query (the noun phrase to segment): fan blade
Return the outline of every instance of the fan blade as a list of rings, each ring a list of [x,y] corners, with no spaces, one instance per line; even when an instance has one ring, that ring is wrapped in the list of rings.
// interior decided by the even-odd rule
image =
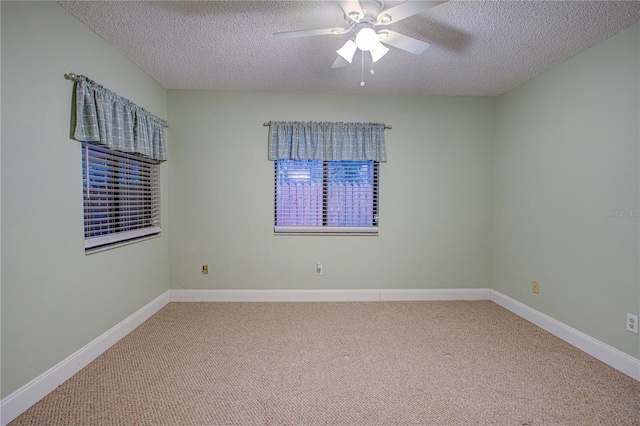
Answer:
[[[343,57],[339,56],[338,56],[334,62],[332,66],[333,69],[337,68],[341,68],[346,66],[349,65],[349,61],[348,63]]]
[[[392,31],[386,30],[378,31],[379,40],[383,43],[417,55],[423,53],[430,45],[429,43]]]
[[[445,2],[446,1],[406,1],[398,5],[383,11],[378,15],[376,25],[388,25],[422,12],[430,8]]]
[[[346,16],[353,20],[357,22],[363,17],[364,17],[364,13],[358,0],[340,0],[339,3],[344,12]]]
[[[305,30],[273,33],[273,37],[277,39],[286,39],[304,37],[321,35],[344,34],[350,31],[350,28],[328,28],[324,29]]]

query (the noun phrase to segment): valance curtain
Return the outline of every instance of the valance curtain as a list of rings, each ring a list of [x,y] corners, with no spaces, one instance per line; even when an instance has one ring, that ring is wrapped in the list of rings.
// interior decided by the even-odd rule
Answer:
[[[84,76],[76,76],[75,92],[76,121],[73,138],[77,140],[91,142],[122,152],[139,154],[145,157],[161,161],[166,160],[166,149],[165,130],[167,122],[157,117],[130,101],[114,93]]]
[[[273,121],[270,123],[269,140],[269,160],[279,160],[283,159],[294,160],[351,161],[361,161],[372,160],[380,162],[386,162],[386,156],[384,132],[384,123],[356,123],[334,122],[295,122]]]

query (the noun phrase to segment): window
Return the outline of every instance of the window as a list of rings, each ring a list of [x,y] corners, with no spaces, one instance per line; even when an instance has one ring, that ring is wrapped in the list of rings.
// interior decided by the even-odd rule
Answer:
[[[288,160],[282,159],[275,161],[275,233],[344,233],[377,234],[378,230],[378,161],[330,161],[308,160]]]
[[[160,211],[159,166],[158,161],[100,147],[83,142],[82,164],[83,168],[84,209],[84,227],[85,251],[90,252],[140,240],[160,233]]]

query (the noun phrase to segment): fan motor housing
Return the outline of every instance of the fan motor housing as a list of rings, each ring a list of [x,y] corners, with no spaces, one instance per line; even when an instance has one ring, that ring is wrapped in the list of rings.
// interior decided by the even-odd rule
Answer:
[[[362,24],[366,24],[367,27],[371,28],[376,24],[378,16],[384,7],[384,1],[362,1],[360,2],[364,16],[359,19],[353,19],[349,16],[345,15],[345,19],[350,26],[356,31],[360,29]]]

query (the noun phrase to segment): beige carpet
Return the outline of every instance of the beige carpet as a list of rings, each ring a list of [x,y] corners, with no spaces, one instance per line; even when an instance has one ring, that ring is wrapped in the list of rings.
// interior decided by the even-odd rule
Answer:
[[[640,383],[608,366],[489,301],[466,302],[277,303],[171,303],[17,419],[13,424],[54,425],[498,425],[640,425]]]

